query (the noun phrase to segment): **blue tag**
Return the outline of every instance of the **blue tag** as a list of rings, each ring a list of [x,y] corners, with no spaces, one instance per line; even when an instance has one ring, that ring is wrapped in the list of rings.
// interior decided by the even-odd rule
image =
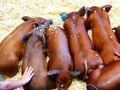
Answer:
[[[65,12],[60,15],[60,16],[63,22],[67,17],[67,14]]]

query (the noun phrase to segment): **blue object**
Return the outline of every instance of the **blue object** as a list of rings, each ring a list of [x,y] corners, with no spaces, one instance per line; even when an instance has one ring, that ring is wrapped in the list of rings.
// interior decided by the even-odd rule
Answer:
[[[22,41],[24,41],[29,38],[31,34],[27,33],[29,34],[27,34],[22,37]]]
[[[50,70],[48,73],[48,75],[51,75],[58,74],[62,71],[60,70]]]
[[[60,16],[63,22],[67,17],[67,15],[64,11]]]
[[[0,81],[4,81],[3,80],[1,76],[0,74]]]
[[[47,20],[49,24],[53,24],[53,20],[52,19],[48,19],[50,20]]]

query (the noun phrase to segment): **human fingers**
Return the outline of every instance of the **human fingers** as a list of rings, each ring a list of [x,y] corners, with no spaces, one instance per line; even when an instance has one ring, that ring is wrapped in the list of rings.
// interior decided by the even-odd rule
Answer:
[[[31,78],[34,74],[33,69],[32,67],[31,67],[30,66],[27,72]]]

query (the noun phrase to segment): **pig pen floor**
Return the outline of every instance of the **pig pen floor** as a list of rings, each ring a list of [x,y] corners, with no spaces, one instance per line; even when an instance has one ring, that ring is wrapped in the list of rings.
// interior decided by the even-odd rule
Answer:
[[[59,15],[63,12],[68,12],[80,10],[78,9],[83,6],[89,7],[87,6],[94,6],[94,5],[98,6],[102,6],[106,4],[111,4],[113,6],[110,12],[109,12],[111,24],[112,27],[120,25],[120,0],[85,0],[0,0],[0,41],[1,41],[12,31],[20,24],[24,21],[21,20],[21,17],[25,16],[29,16],[34,17],[38,16],[49,19],[53,19],[54,25],[57,25],[62,27],[63,23]],[[70,90],[86,90],[86,83],[76,79],[74,79],[69,89]],[[14,77],[10,78],[6,77],[8,76],[3,75],[4,80],[7,79],[11,79],[16,80],[20,78],[21,74],[21,65],[22,61],[20,61],[19,66],[19,71]],[[22,86],[21,88],[15,89],[16,90],[23,90]]]

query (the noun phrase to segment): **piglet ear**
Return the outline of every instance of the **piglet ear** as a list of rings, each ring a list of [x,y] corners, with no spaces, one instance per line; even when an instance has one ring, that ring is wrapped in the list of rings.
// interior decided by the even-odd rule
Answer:
[[[32,18],[28,16],[24,16],[23,18],[22,16],[22,20],[26,21]]]
[[[118,27],[113,27],[112,30],[116,30],[117,28]]]
[[[86,11],[85,8],[85,6],[84,6],[82,7],[81,7],[79,11],[78,11],[80,16],[84,16]]]
[[[101,7],[101,9],[106,11],[108,13],[112,7],[111,5],[105,5]]]
[[[60,16],[62,20],[62,21],[66,21],[65,20],[67,17],[67,13],[64,12],[60,14]]]
[[[87,86],[87,90],[100,90],[98,88],[93,85],[89,84]]]
[[[32,26],[34,27],[32,28],[36,28],[40,25],[36,22],[33,22]]]
[[[53,75],[58,74],[62,71],[60,70],[51,70],[46,74],[51,75]]]
[[[69,74],[74,77],[75,77],[81,74],[81,71],[69,71]]]

